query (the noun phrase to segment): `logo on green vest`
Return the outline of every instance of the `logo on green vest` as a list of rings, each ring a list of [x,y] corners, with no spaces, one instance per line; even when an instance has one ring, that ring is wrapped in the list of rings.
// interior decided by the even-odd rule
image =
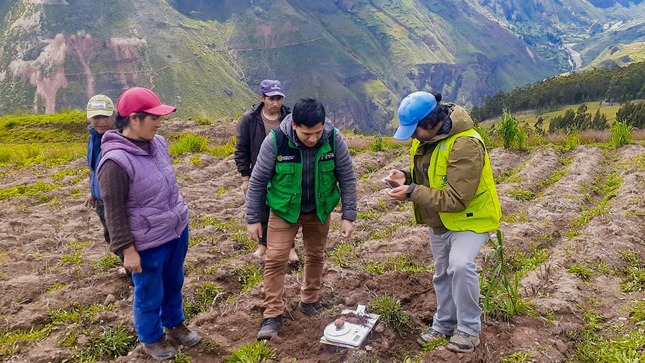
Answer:
[[[327,160],[334,159],[335,157],[335,156],[334,152],[328,152],[323,155],[320,160],[322,161]]]
[[[276,159],[280,162],[283,161],[291,161],[295,159],[295,156],[291,155],[282,156],[284,155],[278,155]]]

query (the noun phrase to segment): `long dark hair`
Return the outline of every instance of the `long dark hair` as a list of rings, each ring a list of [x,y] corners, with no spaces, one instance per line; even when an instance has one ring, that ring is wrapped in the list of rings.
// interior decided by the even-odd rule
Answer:
[[[128,125],[130,121],[130,115],[124,116],[122,116],[117,112],[116,116],[115,127],[117,130],[121,131],[125,128],[124,127]],[[149,114],[145,112],[137,112],[133,115],[139,119],[143,119],[150,114]]]
[[[449,112],[449,108],[440,103],[442,97],[441,93],[435,92],[430,92],[435,98],[437,102],[437,106],[425,117],[417,124],[425,129],[431,129],[435,127],[439,122],[443,121],[448,118]]]

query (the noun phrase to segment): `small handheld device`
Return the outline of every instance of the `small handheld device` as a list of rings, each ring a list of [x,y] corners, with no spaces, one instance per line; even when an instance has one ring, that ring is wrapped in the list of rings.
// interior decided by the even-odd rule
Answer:
[[[390,180],[384,180],[384,181],[389,188],[395,188],[399,186],[400,186],[400,184],[394,181]]]

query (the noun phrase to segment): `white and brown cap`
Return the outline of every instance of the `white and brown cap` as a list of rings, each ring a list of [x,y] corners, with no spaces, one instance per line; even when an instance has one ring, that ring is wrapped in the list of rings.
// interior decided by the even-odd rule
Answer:
[[[92,118],[98,116],[113,116],[115,109],[114,105],[111,99],[104,95],[99,94],[92,97],[89,101],[86,108],[87,118]]]

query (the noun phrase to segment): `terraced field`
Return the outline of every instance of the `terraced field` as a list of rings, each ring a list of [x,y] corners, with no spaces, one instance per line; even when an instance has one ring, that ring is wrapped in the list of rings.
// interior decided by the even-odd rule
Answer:
[[[413,224],[410,204],[389,202],[381,179],[393,168],[406,168],[409,162],[405,145],[395,145],[388,139],[347,134],[359,183],[359,218],[354,236],[345,241],[339,236],[339,214],[334,212],[327,250],[323,303],[334,309],[320,318],[311,318],[297,311],[302,263],[290,266],[286,282],[286,321],[279,338],[267,343],[277,362],[645,362],[645,147],[642,139],[616,149],[604,144],[552,143],[526,151],[493,148],[490,152],[503,209],[503,263],[496,238],[481,252],[478,263],[482,270],[485,314],[481,345],[473,355],[454,354],[442,347],[418,346],[415,336],[431,322],[436,305],[431,281],[433,268],[427,228]],[[0,303],[0,358],[9,362],[151,361],[136,343],[131,316],[132,289],[105,244],[97,215],[82,204],[88,189],[86,165],[82,148],[56,164],[54,155],[19,165],[7,158],[0,165]],[[256,246],[246,235],[240,180],[226,145],[234,134],[234,125],[198,125],[190,121],[167,122],[162,133],[174,143],[186,131],[209,139],[207,151],[177,155],[175,165],[181,188],[191,212],[191,243],[186,263],[185,308],[189,325],[202,333],[206,340],[194,349],[182,350],[177,362],[222,362],[254,340],[261,321],[262,303],[261,262],[250,255]],[[353,308],[362,303],[383,317],[361,350],[350,350],[319,345],[324,326],[335,318],[342,308]],[[67,149],[76,151],[85,129],[80,120],[72,130],[78,139]],[[3,141],[22,126],[1,124]],[[495,267],[500,266],[507,283],[495,287]],[[27,140],[34,148],[39,141]]]

